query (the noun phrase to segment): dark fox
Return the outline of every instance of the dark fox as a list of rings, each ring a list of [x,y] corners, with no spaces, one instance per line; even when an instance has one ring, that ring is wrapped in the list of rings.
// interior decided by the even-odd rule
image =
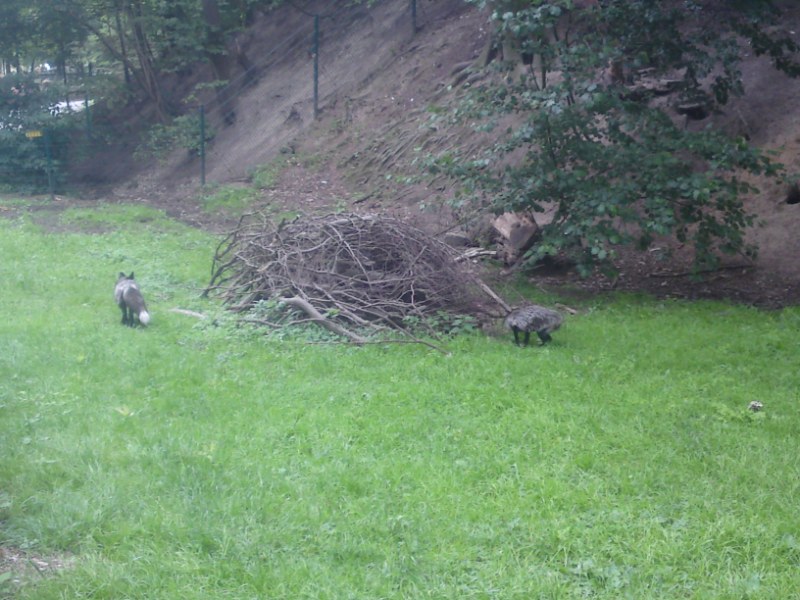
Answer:
[[[509,313],[505,320],[506,325],[513,331],[515,343],[520,346],[519,333],[524,332],[524,346],[528,345],[531,332],[535,330],[543,345],[552,339],[550,334],[561,326],[563,318],[560,313],[551,309],[535,305],[529,305],[514,310]]]
[[[150,317],[142,294],[137,284],[134,280],[134,272],[131,272],[130,276],[126,276],[125,273],[120,272],[115,288],[115,300],[122,312],[122,324],[134,327],[137,320],[142,326],[146,326],[150,321]]]

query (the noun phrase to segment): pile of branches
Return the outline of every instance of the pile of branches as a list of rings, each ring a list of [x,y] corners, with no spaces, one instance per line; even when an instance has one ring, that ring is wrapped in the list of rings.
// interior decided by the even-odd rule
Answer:
[[[276,301],[290,316],[279,323],[271,321],[264,324],[277,326],[312,320],[356,342],[364,342],[365,338],[354,331],[390,329],[409,333],[409,323],[421,324],[442,313],[476,316],[484,312],[479,299],[485,286],[456,255],[450,247],[419,229],[396,219],[373,215],[343,214],[301,218],[276,225],[262,212],[243,216],[235,228],[219,244],[214,257],[211,280],[205,294],[216,293],[235,312],[249,311],[261,301]]]

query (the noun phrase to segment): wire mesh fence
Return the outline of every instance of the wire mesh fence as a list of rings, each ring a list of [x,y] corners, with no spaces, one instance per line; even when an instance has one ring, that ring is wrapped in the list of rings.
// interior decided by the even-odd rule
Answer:
[[[52,195],[61,190],[66,182],[68,169],[75,159],[91,151],[92,144],[98,142],[94,139],[91,107],[92,103],[77,81],[72,82],[67,93],[62,93],[64,86],[59,91],[40,90],[35,79],[16,78],[12,81],[3,81],[7,100],[2,104],[5,111],[0,122],[0,192],[42,193],[47,191]]]
[[[213,139],[225,130],[235,130],[238,144],[256,149],[270,133],[269,123],[315,120],[324,108],[325,99],[336,95],[339,90],[353,87],[378,68],[391,52],[386,40],[396,38],[400,30],[409,40],[422,28],[436,23],[454,5],[465,4],[463,0],[379,0],[362,4],[290,0],[282,13],[288,23],[275,25],[275,44],[259,47],[256,60],[251,53],[243,71],[212,91],[197,95],[204,98],[167,126],[155,125],[143,135],[140,147],[149,144],[150,150],[159,145],[159,134],[169,129],[167,146],[173,149],[176,142],[190,150],[190,169],[201,184],[205,184],[210,170],[229,172],[234,168],[221,164],[227,159],[224,154],[213,152]],[[115,119],[114,109],[105,108],[100,119],[90,97],[95,86],[90,76],[73,80],[61,99],[41,108],[41,116],[32,122],[16,123],[5,118],[0,124],[0,192],[61,193],[69,183],[75,166],[88,157],[103,157],[113,142],[105,132],[102,121]],[[240,126],[255,115],[270,116],[264,127]],[[308,77],[297,77],[298,55],[305,58]],[[108,167],[103,160],[94,160],[101,170]],[[359,45],[359,56],[354,56],[353,43]],[[104,179],[96,173],[89,180]],[[341,67],[351,62],[352,68]]]
[[[295,15],[289,15],[291,33],[260,53],[258,60],[253,60],[249,67],[196,109],[197,119],[197,177],[204,186],[212,173],[233,179],[241,177],[241,166],[235,158],[214,152],[214,139],[235,123],[253,123],[235,128],[236,144],[253,149],[250,157],[257,158],[267,130],[272,139],[283,135],[287,144],[297,129],[289,125],[316,119],[325,110],[326,98],[336,98],[341,89],[352,89],[382,67],[384,61],[396,59],[396,48],[389,48],[390,40],[409,40],[427,26],[434,27],[457,7],[466,8],[465,0],[378,0],[368,4],[317,2],[288,2]],[[307,77],[293,87],[286,82],[298,80],[288,72],[297,68],[297,56],[304,56]],[[249,121],[245,111],[261,116],[256,122]],[[264,87],[280,89],[280,93],[264,94]],[[255,81],[263,83],[256,87],[248,85]]]

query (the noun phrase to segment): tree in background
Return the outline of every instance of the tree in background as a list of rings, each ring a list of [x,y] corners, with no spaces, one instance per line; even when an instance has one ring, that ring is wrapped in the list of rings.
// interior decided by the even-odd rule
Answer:
[[[777,68],[798,76],[797,45],[787,36],[767,35],[764,27],[780,18],[780,11],[768,0],[737,1],[587,0],[467,0],[490,9],[495,33],[490,54],[501,55],[501,67],[483,83],[474,85],[457,112],[456,119],[473,121],[494,132],[495,142],[480,156],[443,155],[434,164],[461,182],[458,202],[467,198],[499,214],[508,211],[552,212],[553,220],[542,228],[542,238],[526,256],[533,262],[551,254],[569,256],[585,274],[600,265],[610,265],[618,245],[631,244],[646,250],[658,236],[671,236],[694,247],[697,270],[716,267],[720,253],[754,255],[756,249],[746,243],[744,233],[753,220],[742,199],[754,190],[747,180],[749,174],[777,174],[780,166],[742,139],[732,139],[710,129],[691,131],[675,115],[674,106],[692,118],[701,118],[743,92],[739,63],[745,51],[769,55]],[[496,128],[505,122],[515,124],[504,130]]]
[[[66,73],[65,66],[75,48],[81,45],[86,38],[82,31],[77,30],[71,20],[65,18],[60,5],[42,0],[8,0],[0,4],[0,56],[3,60],[4,72],[32,72],[43,62],[49,62],[58,68],[60,77]]]
[[[22,41],[27,38],[28,34],[25,30],[26,26],[23,9],[24,3],[20,0],[9,0],[0,4],[0,57],[2,61],[2,68],[0,74],[4,74],[13,70],[20,70],[22,61],[21,52]]]
[[[204,60],[211,64],[216,81],[199,85],[219,89],[234,98],[238,89],[227,84],[234,79],[240,87],[248,83],[249,61],[232,34],[251,23],[257,10],[268,10],[283,4],[283,0],[29,0],[1,0],[0,7],[0,184],[35,190],[41,187],[43,169],[63,171],[82,157],[102,149],[105,142],[119,137],[103,127],[115,121],[103,117],[134,101],[140,120],[156,121],[143,137],[140,148],[145,152],[154,145],[158,153],[181,145],[196,148],[199,117],[180,114],[186,109],[171,92],[174,82]],[[76,100],[94,103],[93,112],[79,115],[73,111]],[[217,103],[225,106],[225,117],[233,118],[233,100],[225,96]],[[25,136],[34,132],[42,137]],[[237,69],[246,71],[244,78]],[[55,74],[45,67],[53,66]]]
[[[152,103],[161,119],[167,121],[177,110],[164,94],[162,82],[164,74],[178,71],[210,57],[216,60],[215,66],[228,51],[224,42],[232,32],[246,25],[258,8],[269,8],[280,3],[272,0],[144,0],[4,0],[0,4],[0,55],[5,71],[32,71],[34,66],[46,62],[58,67],[60,79],[65,78],[69,69],[83,72],[89,62],[105,72],[119,75],[131,93],[141,93]]]

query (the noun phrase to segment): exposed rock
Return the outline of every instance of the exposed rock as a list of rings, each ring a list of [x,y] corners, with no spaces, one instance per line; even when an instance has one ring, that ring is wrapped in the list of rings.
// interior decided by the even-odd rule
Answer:
[[[530,215],[517,213],[505,213],[494,219],[493,226],[503,238],[503,248],[501,254],[503,260],[506,265],[513,265],[533,246],[539,235],[539,227],[536,222]]]

